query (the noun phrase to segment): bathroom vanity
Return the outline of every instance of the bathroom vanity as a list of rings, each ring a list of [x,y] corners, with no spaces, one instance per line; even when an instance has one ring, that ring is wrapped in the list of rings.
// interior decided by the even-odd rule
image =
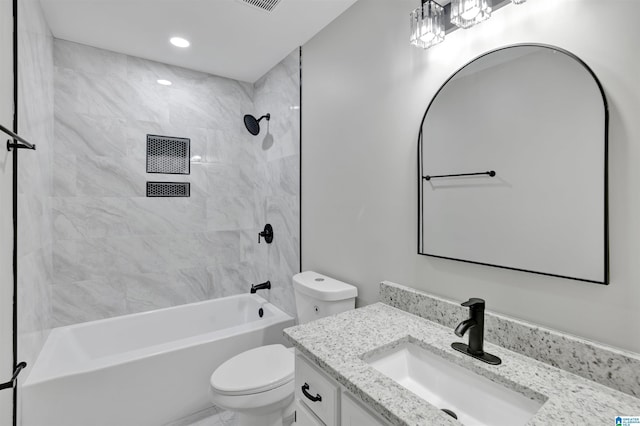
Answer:
[[[381,283],[381,302],[285,330],[285,335],[296,348],[296,425],[430,425],[489,424],[494,425],[611,424],[617,416],[640,416],[640,357],[636,354],[621,351],[487,312],[486,323],[486,350],[502,359],[500,366],[487,364],[452,349],[450,343],[463,340],[454,335],[452,328],[469,313],[457,304],[395,284]],[[423,388],[433,387],[438,395],[436,399]],[[459,416],[458,422],[451,414]]]

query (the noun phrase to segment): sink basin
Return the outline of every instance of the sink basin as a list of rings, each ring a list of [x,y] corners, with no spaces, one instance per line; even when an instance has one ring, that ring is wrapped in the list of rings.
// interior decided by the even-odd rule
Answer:
[[[410,342],[409,342],[366,360],[372,367],[438,408],[454,412],[459,421],[466,426],[482,425],[507,426],[525,425],[535,414],[542,405],[542,402],[532,400],[517,392],[505,387],[441,357]]]

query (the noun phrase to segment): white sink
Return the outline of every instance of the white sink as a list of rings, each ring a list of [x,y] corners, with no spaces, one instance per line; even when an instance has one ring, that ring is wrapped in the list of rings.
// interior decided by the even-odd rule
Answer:
[[[460,422],[466,426],[482,425],[505,426],[525,425],[535,414],[542,405],[542,402],[532,400],[519,393],[507,388],[443,358],[412,343],[406,343],[398,347],[366,360],[374,368],[436,407],[453,411]]]

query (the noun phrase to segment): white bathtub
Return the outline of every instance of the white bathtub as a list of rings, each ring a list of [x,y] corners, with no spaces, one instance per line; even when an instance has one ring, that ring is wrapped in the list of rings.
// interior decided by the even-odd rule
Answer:
[[[213,371],[228,358],[243,351],[266,344],[283,343],[282,330],[294,324],[294,319],[257,295],[246,294],[63,327],[52,330],[41,353],[21,389],[22,426],[158,426],[183,417],[212,405],[209,398],[209,378]],[[264,317],[259,316],[259,307],[263,307]]]

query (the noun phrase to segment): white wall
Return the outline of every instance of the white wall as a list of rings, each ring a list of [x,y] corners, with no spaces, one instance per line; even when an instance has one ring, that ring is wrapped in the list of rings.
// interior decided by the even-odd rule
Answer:
[[[0,134],[0,382],[6,381],[11,376],[13,364],[12,335],[13,277],[12,265],[13,247],[12,206],[12,156],[3,146],[8,138],[4,134]],[[0,124],[12,130],[13,122],[13,44],[12,2],[8,0],[0,0]],[[2,390],[0,394],[0,424],[5,425],[11,424],[12,418],[12,390]]]
[[[302,269],[314,269],[359,286],[359,305],[376,302],[380,280],[390,280],[463,302],[470,296],[486,298],[489,309],[640,353],[640,271],[637,260],[640,247],[640,123],[637,117],[640,107],[638,42],[640,31],[635,19],[640,11],[640,2],[619,0],[604,2],[597,0],[531,0],[521,6],[509,5],[497,11],[491,19],[475,28],[453,32],[443,43],[427,51],[408,46],[408,13],[419,3],[412,0],[361,0],[303,47],[302,196]],[[477,55],[497,47],[522,42],[532,42],[556,45],[577,54],[594,70],[606,90],[610,108],[609,172],[611,267],[611,285],[604,286],[421,256],[417,255],[417,185],[416,158],[418,125],[431,98],[447,77]]]

